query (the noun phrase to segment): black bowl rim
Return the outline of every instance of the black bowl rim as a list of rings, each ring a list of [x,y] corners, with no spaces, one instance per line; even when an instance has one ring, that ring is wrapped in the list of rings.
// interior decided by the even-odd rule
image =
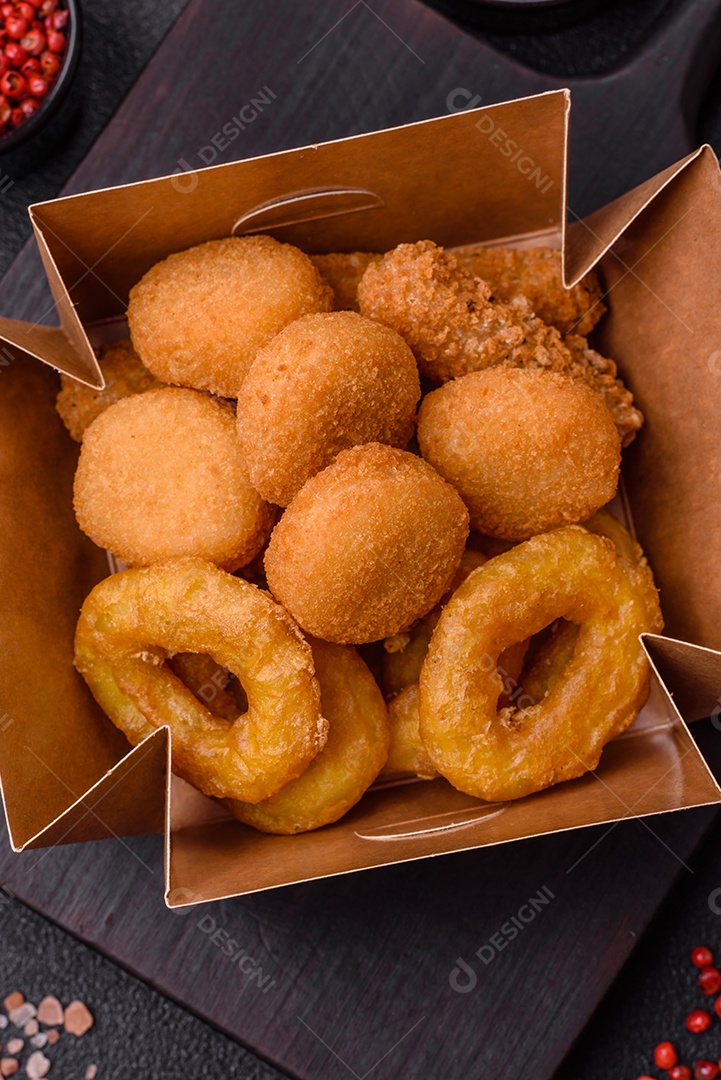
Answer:
[[[68,90],[76,71],[79,59],[82,32],[81,27],[80,5],[78,0],[65,0],[69,15],[69,33],[63,65],[49,93],[36,113],[19,127],[0,137],[0,156],[31,140],[38,131],[43,128],[57,111]]]

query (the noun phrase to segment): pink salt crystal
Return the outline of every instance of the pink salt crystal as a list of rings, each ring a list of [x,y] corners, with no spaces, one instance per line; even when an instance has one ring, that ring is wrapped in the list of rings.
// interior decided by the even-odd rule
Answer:
[[[47,1044],[48,1040],[48,1035],[44,1032],[39,1032],[31,1037],[29,1041],[33,1047],[38,1048],[42,1048]]]
[[[6,1045],[6,1049],[10,1055],[14,1055],[20,1052],[24,1045],[24,1040],[16,1037],[9,1040]]]
[[[95,1080],[98,1070],[96,1064],[92,1064],[87,1067],[85,1074],[85,1080]]]
[[[25,1066],[27,1077],[31,1080],[40,1080],[47,1075],[51,1066],[51,1061],[39,1050],[32,1053],[28,1059]]]
[[[17,1008],[24,1003],[25,999],[23,993],[16,991],[6,997],[3,1003],[5,1008],[8,1012],[13,1009]]]
[[[23,1031],[26,1036],[32,1036],[37,1034],[39,1030],[39,1026],[36,1019],[30,1019],[25,1025]]]
[[[0,1075],[3,1077],[8,1077],[14,1074],[19,1068],[18,1062],[13,1058],[2,1058],[0,1061]]]
[[[6,1028],[8,1024],[8,1017],[4,1014],[0,1014],[0,1029]]]
[[[64,1026],[66,1031],[79,1037],[85,1034],[93,1024],[94,1020],[86,1005],[82,1002],[78,1000],[74,1000],[65,1008],[64,1015]]]
[[[25,1002],[17,1008],[11,1010],[8,1015],[11,1022],[18,1027],[22,1027],[31,1019],[35,1017],[36,1013],[36,1009],[34,1005],[28,1002]]]
[[[50,1026],[59,1025],[63,1023],[63,1009],[59,1000],[53,996],[46,996],[40,1001],[37,1011],[37,1019],[43,1024]]]
[[[59,1041],[60,1037],[60,1032],[56,1029],[51,1029],[46,1033],[47,1039],[48,1044],[53,1045]]]

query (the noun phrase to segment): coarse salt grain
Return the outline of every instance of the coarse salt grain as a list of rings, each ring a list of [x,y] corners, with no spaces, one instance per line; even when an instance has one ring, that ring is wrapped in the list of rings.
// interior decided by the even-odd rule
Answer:
[[[32,1080],[40,1080],[40,1078],[45,1077],[49,1071],[51,1066],[51,1061],[39,1050],[31,1054],[26,1063],[25,1068],[27,1076]]]
[[[35,1017],[36,1013],[36,1008],[31,1002],[26,1002],[16,1008],[9,1011],[9,1016],[10,1022],[19,1027],[22,1027],[31,1019]]]
[[[32,1036],[37,1034],[39,1030],[39,1026],[36,1019],[30,1019],[25,1025],[23,1031],[26,1036]]]
[[[60,1032],[56,1029],[51,1029],[46,1033],[47,1039],[48,1044],[53,1045],[59,1041],[60,1037]]]
[[[4,1014],[0,1014],[0,1029],[6,1028],[8,1024],[8,1017]]]
[[[84,1035],[87,1030],[93,1025],[94,1020],[86,1005],[82,1002],[78,1000],[73,1000],[66,1008],[64,1014],[64,1024],[66,1031],[78,1037]]]
[[[96,1080],[98,1070],[97,1065],[92,1064],[87,1067],[85,1074],[85,1080]]]
[[[59,1025],[63,1023],[63,1009],[61,1003],[55,996],[50,995],[43,998],[40,1002],[37,1009],[37,1019],[42,1023],[49,1026]]]
[[[20,1052],[24,1045],[24,1040],[17,1038],[11,1038],[6,1045],[6,1049],[10,1055],[14,1055]]]
[[[44,1032],[39,1032],[31,1037],[30,1040],[31,1045],[36,1048],[41,1048],[45,1046],[48,1042],[48,1035]]]
[[[12,1076],[18,1070],[19,1066],[18,1062],[13,1058],[4,1058],[0,1060],[0,1075],[4,1077]]]
[[[13,1009],[17,1008],[24,1003],[25,999],[23,994],[18,991],[13,992],[5,998],[3,1003],[5,1008],[8,1012]]]

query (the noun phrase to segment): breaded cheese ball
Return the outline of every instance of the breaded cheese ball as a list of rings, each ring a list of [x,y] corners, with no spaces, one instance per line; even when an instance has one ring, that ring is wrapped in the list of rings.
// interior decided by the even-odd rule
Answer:
[[[600,394],[579,380],[553,372],[500,366],[472,373],[448,383],[425,398],[418,415],[418,441],[424,458],[457,489],[469,509],[472,530],[507,540],[522,540],[539,533],[585,520],[614,496],[617,487],[621,454],[620,436]]]
[[[216,239],[172,255],[151,268],[130,292],[128,319],[133,345],[148,369],[165,382],[211,391],[221,396],[235,397],[259,348],[292,321],[305,314],[332,310],[335,295],[307,255],[297,248],[264,235]]]
[[[229,571],[246,565],[262,547],[272,527],[274,512],[260,497],[250,483],[237,440],[233,412],[229,406],[191,389],[165,388],[125,398],[104,411],[85,432],[74,484],[74,507],[80,527],[94,542],[131,566],[144,565],[174,557],[199,556]]]
[[[350,311],[309,315],[293,322],[258,353],[238,396],[237,431],[252,484],[267,501],[286,507],[308,478],[329,465],[340,451],[363,443],[380,442],[404,449],[413,433],[416,407],[421,394],[417,366],[410,348],[395,331]]]
[[[367,643],[395,634],[429,611],[447,590],[460,563],[468,533],[468,514],[458,494],[428,464],[412,454],[376,442],[341,452],[335,462],[306,482],[275,527],[264,559],[269,588],[304,630],[323,640],[340,643]]]

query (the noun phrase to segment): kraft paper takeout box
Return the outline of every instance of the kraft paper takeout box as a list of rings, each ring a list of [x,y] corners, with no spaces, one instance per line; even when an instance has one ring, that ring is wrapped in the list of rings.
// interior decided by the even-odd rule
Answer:
[[[721,279],[721,186],[716,158],[707,146],[579,224],[564,229],[568,93],[556,92],[377,133],[36,205],[29,211],[61,322],[60,330],[0,319],[4,364],[0,379],[0,496],[3,506],[0,554],[0,773],[9,831],[14,849],[165,830],[168,904],[173,906],[560,830],[717,802],[721,794],[683,722],[719,710],[721,672],[721,530],[720,471],[716,431],[721,410],[721,312],[708,287]],[[133,750],[101,712],[72,665],[73,632],[81,603],[94,584],[108,573],[107,557],[80,533],[73,517],[71,491],[77,452],[53,409],[59,369],[97,387],[102,377],[89,342],[120,336],[129,289],[151,265],[168,254],[208,239],[258,230],[312,251],[388,249],[399,243],[428,237],[446,246],[499,241],[563,244],[569,284],[600,263],[611,307],[597,336],[599,350],[615,358],[646,415],[646,427],[624,456],[625,486],[635,525],[660,584],[668,637],[644,641],[655,672],[651,701],[631,730],[606,748],[599,772],[509,805],[485,805],[452,789],[444,780],[405,783],[373,789],[340,823],[299,837],[266,836],[227,819],[217,807],[169,774],[171,734],[162,728]]]

